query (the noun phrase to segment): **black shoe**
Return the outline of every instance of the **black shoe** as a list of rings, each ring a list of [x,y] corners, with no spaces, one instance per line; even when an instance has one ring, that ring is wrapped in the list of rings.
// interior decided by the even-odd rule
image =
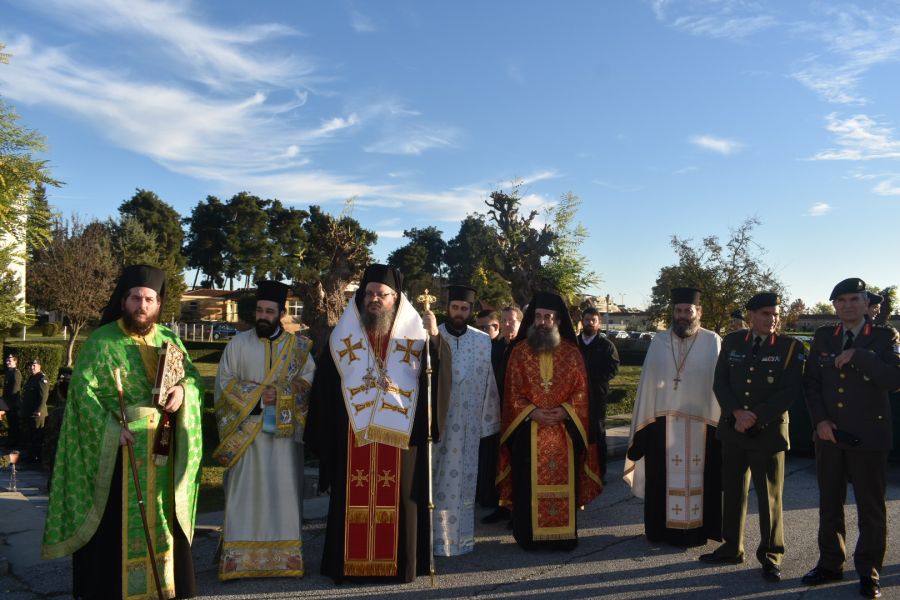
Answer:
[[[771,563],[763,564],[762,571],[762,577],[768,581],[775,582],[780,582],[782,579],[782,573],[780,567]]]
[[[509,520],[511,516],[511,513],[509,509],[502,507],[497,507],[493,512],[481,519],[481,523],[486,524],[492,524],[500,522],[500,521]]]
[[[743,555],[731,557],[718,554],[714,552],[699,555],[699,561],[711,564],[730,564],[734,565],[743,563],[744,559]]]
[[[843,572],[839,570],[834,571],[817,566],[801,578],[801,583],[805,585],[819,585],[825,583],[843,580]]]
[[[859,591],[860,595],[866,598],[881,598],[882,595],[879,582],[870,577],[860,577],[860,586]]]

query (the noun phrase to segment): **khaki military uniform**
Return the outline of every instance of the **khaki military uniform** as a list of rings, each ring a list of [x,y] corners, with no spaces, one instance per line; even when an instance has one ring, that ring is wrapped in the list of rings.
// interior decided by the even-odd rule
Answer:
[[[716,432],[723,449],[723,546],[715,551],[724,557],[735,558],[743,555],[743,536],[750,479],[754,483],[758,504],[761,537],[756,556],[761,564],[780,565],[784,552],[782,505],[785,451],[789,448],[788,407],[802,395],[802,367],[805,356],[803,345],[792,337],[773,334],[762,338],[758,351],[753,353],[754,337],[749,330],[731,332],[724,338],[717,363],[713,388],[723,413]],[[757,416],[756,424],[745,432],[735,431],[733,412],[737,409],[749,410]]]
[[[842,353],[846,337],[843,325],[818,328],[811,347],[804,380],[807,404],[813,425],[829,419],[844,436],[837,443],[815,440],[820,510],[818,542],[820,551],[818,566],[833,571],[841,571],[846,557],[844,506],[848,478],[852,482],[857,503],[859,538],[854,554],[854,563],[859,576],[878,579],[886,548],[886,514],[885,501],[887,456],[892,446],[892,423],[889,392],[900,388],[900,341],[894,329],[870,324],[867,320],[853,340],[854,353],[850,362],[841,369],[834,367],[835,357]]]

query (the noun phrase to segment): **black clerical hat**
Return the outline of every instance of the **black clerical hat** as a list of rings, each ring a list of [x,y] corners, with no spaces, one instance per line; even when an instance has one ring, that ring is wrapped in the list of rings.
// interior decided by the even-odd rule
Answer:
[[[692,287],[679,287],[671,289],[671,300],[673,305],[680,304],[687,304],[700,305],[700,290]]]
[[[840,295],[848,293],[853,293],[866,292],[866,284],[861,278],[848,278],[838,283],[832,290],[829,300],[833,301]]]
[[[274,302],[282,308],[285,307],[288,294],[291,288],[287,284],[272,280],[260,280],[256,282],[257,284],[257,292],[256,297],[257,301],[261,300]]]
[[[166,292],[166,275],[164,271],[152,266],[142,264],[125,266],[101,318],[100,324],[103,325],[116,320],[121,316],[121,300],[126,297],[132,288],[143,287],[154,290],[162,303]]]
[[[446,288],[448,291],[448,302],[459,301],[467,302],[473,304],[476,298],[476,290],[468,286],[458,285],[451,285]]]
[[[386,285],[398,293],[402,292],[403,276],[399,269],[394,267],[382,264],[373,264],[368,266],[365,270],[359,287],[364,290],[368,283],[380,283]]]
[[[778,294],[771,292],[762,292],[755,295],[749,299],[745,306],[746,310],[758,310],[765,307],[776,306],[780,305],[781,300]]]

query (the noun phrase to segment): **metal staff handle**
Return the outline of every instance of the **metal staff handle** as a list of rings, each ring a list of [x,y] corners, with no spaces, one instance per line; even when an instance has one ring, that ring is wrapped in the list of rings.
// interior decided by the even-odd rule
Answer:
[[[144,501],[139,482],[136,460],[132,441],[126,441],[127,451],[130,463],[133,483],[140,512],[155,583],[159,600],[164,600],[163,592],[154,549],[148,523]],[[116,368],[113,372],[118,394],[121,422],[122,428],[130,434],[126,413],[123,388],[120,369]]]
[[[427,407],[427,429],[428,501],[428,513],[429,567],[431,587],[436,587],[436,581],[434,547],[433,512],[434,508],[433,493],[433,462],[432,453],[433,449],[432,426],[432,390],[431,381],[432,369],[430,353],[430,333],[425,331],[425,360]],[[425,311],[430,311],[430,304],[438,299],[431,295],[426,288],[423,294],[416,299],[422,304]]]

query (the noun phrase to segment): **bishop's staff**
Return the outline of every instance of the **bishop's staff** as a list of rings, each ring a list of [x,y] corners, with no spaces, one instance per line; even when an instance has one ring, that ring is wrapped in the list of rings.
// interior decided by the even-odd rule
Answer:
[[[154,549],[138,475],[137,466],[132,439],[126,439],[126,443],[130,464],[135,493],[138,503],[155,584],[159,600],[164,600],[163,592]],[[126,415],[125,401],[120,369],[116,368],[113,372],[117,390],[120,410],[121,426],[131,436]]]
[[[435,563],[433,543],[434,534],[433,525],[433,512],[434,508],[433,495],[432,449],[433,445],[432,430],[432,385],[431,381],[432,369],[430,351],[430,333],[426,329],[425,346],[425,360],[427,407],[427,449],[428,487],[428,533],[429,555],[429,570],[431,581],[431,587],[435,588]],[[426,288],[423,294],[417,297],[418,302],[422,304],[425,311],[430,311],[430,304],[438,299],[430,294]]]

